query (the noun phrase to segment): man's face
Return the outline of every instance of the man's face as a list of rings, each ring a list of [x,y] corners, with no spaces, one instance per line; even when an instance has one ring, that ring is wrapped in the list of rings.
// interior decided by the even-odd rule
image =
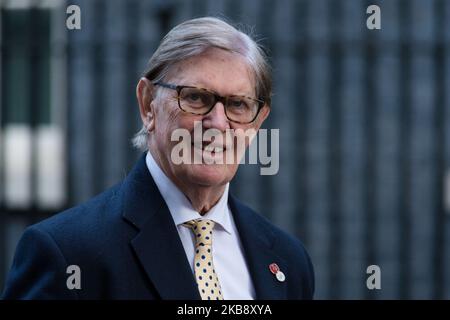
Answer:
[[[158,97],[151,102],[154,113],[154,128],[150,133],[149,146],[152,153],[166,174],[177,183],[187,186],[211,187],[224,185],[232,179],[236,172],[239,164],[239,157],[234,156],[231,164],[226,162],[227,153],[239,154],[238,146],[226,145],[226,141],[233,142],[225,136],[227,129],[234,133],[236,129],[246,130],[251,129],[258,130],[262,123],[269,113],[269,109],[266,105],[261,109],[257,118],[251,124],[240,124],[229,121],[225,114],[224,105],[219,101],[207,115],[196,115],[182,111],[178,106],[176,90],[160,87],[153,87],[159,90]],[[165,82],[178,85],[194,86],[204,88],[223,96],[235,95],[255,97],[255,86],[254,77],[242,56],[219,49],[210,49],[201,55],[190,58],[176,65],[166,78]],[[171,158],[172,150],[180,141],[171,141],[172,134],[175,130],[183,128],[190,133],[191,141],[188,146],[190,150],[190,163],[175,164]],[[223,152],[212,153],[203,149],[212,142],[201,138],[198,142],[198,135],[194,135],[194,123],[201,124],[202,133],[209,129],[214,129],[221,134],[223,144],[225,148]],[[205,164],[203,160],[200,164],[193,163],[195,154],[202,159],[221,158],[222,162]]]

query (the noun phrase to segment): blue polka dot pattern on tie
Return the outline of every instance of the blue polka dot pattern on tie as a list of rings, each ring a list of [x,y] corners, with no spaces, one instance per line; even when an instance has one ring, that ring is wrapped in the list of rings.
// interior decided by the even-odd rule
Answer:
[[[212,250],[212,246],[213,230],[215,223],[212,221],[204,219],[199,219],[197,220],[192,220],[184,224],[186,226],[191,228],[195,236],[195,240],[196,242],[195,247],[194,270],[198,287],[202,300],[223,300],[218,277],[214,269]],[[211,287],[218,289],[210,289]]]

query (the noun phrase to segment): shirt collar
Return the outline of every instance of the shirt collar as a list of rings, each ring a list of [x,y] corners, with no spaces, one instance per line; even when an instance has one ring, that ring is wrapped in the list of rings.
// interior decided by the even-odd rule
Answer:
[[[224,192],[218,202],[206,213],[202,216],[193,208],[189,200],[173,182],[169,179],[156,162],[150,152],[148,150],[146,157],[146,162],[148,169],[168,207],[174,221],[177,226],[194,219],[207,219],[211,220],[224,229],[227,233],[231,234],[232,230],[230,216],[230,212],[228,209],[228,199],[229,183],[226,184]]]

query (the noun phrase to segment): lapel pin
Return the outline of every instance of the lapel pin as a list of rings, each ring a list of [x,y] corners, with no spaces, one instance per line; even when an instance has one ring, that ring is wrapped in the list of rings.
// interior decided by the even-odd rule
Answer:
[[[274,274],[279,282],[284,282],[286,278],[284,274],[280,269],[278,265],[275,263],[273,263],[269,265],[269,268],[272,274]]]

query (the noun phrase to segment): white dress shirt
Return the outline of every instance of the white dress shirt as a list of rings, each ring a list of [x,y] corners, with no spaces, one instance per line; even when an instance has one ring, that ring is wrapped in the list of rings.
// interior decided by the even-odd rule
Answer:
[[[226,299],[246,300],[255,299],[255,293],[248,267],[244,258],[242,247],[234,220],[228,205],[228,194],[229,184],[227,184],[224,192],[217,204],[202,216],[193,208],[189,200],[165,174],[154,160],[150,152],[147,152],[146,161],[147,166],[158,188],[168,207],[176,226],[188,260],[194,274],[195,238],[191,229],[182,224],[188,221],[201,218],[209,219],[215,222],[212,246],[213,263],[221,286],[223,298]]]

